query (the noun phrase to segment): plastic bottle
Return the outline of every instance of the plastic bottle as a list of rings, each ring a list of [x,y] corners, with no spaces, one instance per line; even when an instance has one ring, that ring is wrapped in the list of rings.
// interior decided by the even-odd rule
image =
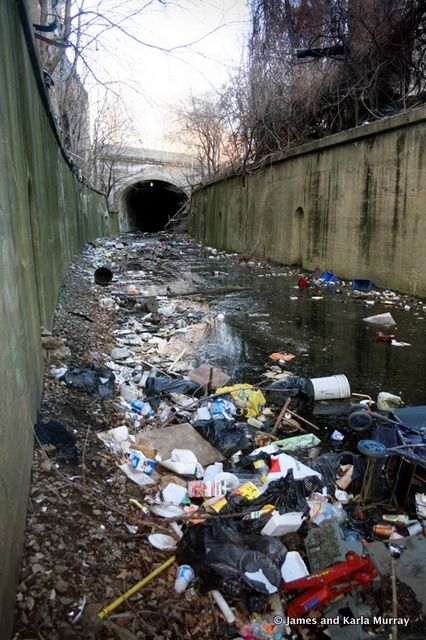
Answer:
[[[153,417],[155,414],[149,402],[143,402],[140,400],[134,400],[131,402],[131,406],[132,410],[140,414],[145,417]]]
[[[185,565],[180,565],[177,572],[176,577],[174,588],[177,594],[183,593],[186,589],[189,584],[194,578],[194,573],[192,567],[189,565],[183,564]]]

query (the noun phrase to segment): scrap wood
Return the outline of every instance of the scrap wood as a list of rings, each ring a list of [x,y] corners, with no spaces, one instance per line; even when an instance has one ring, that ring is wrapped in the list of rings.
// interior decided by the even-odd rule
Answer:
[[[171,373],[175,366],[183,356],[187,350],[188,348],[189,347],[185,347],[179,354],[168,368],[167,371],[167,373]]]
[[[318,431],[320,431],[319,427],[308,420],[304,418],[295,412],[289,409],[287,411],[293,416],[309,425],[311,427]]]
[[[95,321],[91,318],[91,317],[86,314],[82,312],[74,311],[69,311],[70,314],[76,316],[81,317],[86,320],[92,323]]]
[[[188,376],[192,381],[197,383],[201,386],[209,386],[210,389],[214,389],[225,386],[231,378],[228,374],[213,366],[207,363],[203,363],[197,368],[189,372]]]
[[[227,519],[242,518],[252,513],[255,513],[259,511],[259,507],[251,509],[240,512],[235,512],[223,514],[219,513],[203,513],[201,514],[197,512],[191,513],[184,513],[180,515],[175,516],[171,518],[167,518],[167,523],[185,521],[201,522],[205,520],[220,519]],[[267,513],[265,511],[265,516]]]
[[[224,456],[204,438],[200,434],[191,424],[186,422],[182,423],[144,433],[138,438],[137,442],[143,449],[144,443],[156,450],[161,457],[162,461],[168,460],[174,449],[188,449],[192,451],[196,457],[199,463],[203,466],[224,460]]]
[[[273,435],[277,432],[283,418],[291,402],[291,398],[288,398],[280,411],[273,428],[271,432]]]

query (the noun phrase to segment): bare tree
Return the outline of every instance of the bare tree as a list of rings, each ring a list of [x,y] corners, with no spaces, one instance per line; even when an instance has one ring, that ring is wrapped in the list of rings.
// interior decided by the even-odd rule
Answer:
[[[133,39],[132,26],[136,17],[144,12],[152,4],[165,4],[167,0],[147,0],[143,2],[136,0],[96,0],[31,0],[31,11],[42,64],[45,74],[49,79],[50,94],[63,144],[83,171],[87,169],[88,157],[90,153],[97,152],[101,139],[112,135],[117,126],[119,119],[113,118],[115,124],[111,123],[111,101],[109,102],[107,123],[100,127],[99,114],[93,124],[94,130],[94,139],[92,147],[90,143],[89,101],[85,85],[88,78],[104,89],[104,93],[110,93],[119,98],[119,81],[106,80],[98,76],[95,61],[104,51],[103,36],[113,29]],[[95,175],[93,166],[89,168],[91,177],[95,176],[97,182],[105,175],[106,166]],[[125,116],[121,116],[124,131],[130,130]],[[156,47],[140,40],[141,45]],[[99,111],[105,116],[105,104]],[[99,163],[99,156],[96,155],[95,164]]]
[[[225,133],[224,115],[220,107],[220,101],[215,95],[205,95],[201,97],[191,97],[187,104],[179,107],[177,111],[178,126],[173,138],[181,142],[189,153],[194,156],[200,167],[202,177],[211,176],[217,172],[221,163],[223,148],[223,140]]]
[[[196,44],[212,33],[224,27],[225,23],[220,24],[194,41],[167,48],[155,43],[143,40],[134,28],[136,18],[154,4],[168,5],[168,0],[31,0],[33,18],[37,18],[35,26],[35,32],[39,42],[41,61],[46,72],[51,76],[54,83],[51,94],[56,107],[57,121],[65,145],[74,155],[79,164],[86,162],[88,150],[81,143],[88,139],[86,132],[89,126],[87,109],[81,108],[88,101],[84,86],[88,78],[112,93],[116,93],[121,79],[107,80],[98,70],[97,60],[102,59],[102,54],[111,55],[104,47],[104,36],[113,31],[145,47],[156,49],[167,55],[176,55],[178,51]],[[210,139],[204,139],[207,171],[215,170],[218,160],[216,153],[216,131],[211,134]],[[210,113],[211,124],[215,120]],[[202,100],[196,105],[199,110]],[[96,137],[100,131],[94,131]],[[100,128],[95,123],[95,130]]]
[[[127,148],[134,142],[136,135],[132,121],[127,114],[123,101],[115,95],[106,94],[100,101],[92,129],[92,139],[85,173],[94,185],[106,194],[108,201],[113,190],[123,178],[123,174],[119,172],[119,165],[123,161]]]
[[[247,129],[247,137],[254,139],[255,157],[259,159],[307,141],[354,126],[366,120],[378,118],[425,101],[426,95],[425,57],[426,37],[426,0],[271,0],[251,0],[252,32],[249,47],[249,69],[241,118]]]

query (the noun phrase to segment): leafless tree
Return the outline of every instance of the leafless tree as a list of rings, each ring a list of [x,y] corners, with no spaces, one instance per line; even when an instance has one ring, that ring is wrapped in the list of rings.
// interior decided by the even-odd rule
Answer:
[[[212,33],[224,27],[226,23],[222,23],[192,42],[188,42],[169,48],[162,47],[159,43],[144,41],[134,27],[135,19],[146,11],[151,5],[160,4],[166,5],[174,0],[80,0],[29,0],[32,4],[33,16],[41,29],[35,29],[39,44],[41,60],[44,68],[52,77],[55,83],[50,92],[57,108],[57,120],[65,146],[72,152],[79,164],[87,161],[88,150],[82,147],[81,141],[87,140],[88,116],[87,110],[81,108],[87,100],[84,87],[85,78],[89,78],[112,93],[116,93],[120,80],[106,81],[98,75],[97,66],[93,61],[102,57],[104,36],[113,31],[145,47],[157,49],[167,55],[176,55],[180,49],[186,49],[196,44]],[[218,130],[211,132],[210,139],[205,139],[206,169],[210,173],[217,165],[216,149]],[[50,24],[55,28],[47,33],[43,30]],[[196,108],[200,109],[204,99],[200,98]],[[95,139],[99,132],[98,124],[95,123]],[[210,123],[217,122],[210,113]]]
[[[222,92],[195,97],[191,97],[187,103],[180,106],[177,110],[178,125],[174,134],[174,139],[184,144],[186,150],[194,156],[201,169],[201,174],[204,178],[217,174],[221,166],[225,164],[232,165],[239,159],[240,155],[238,147],[238,136],[233,127],[234,122],[232,112],[230,108],[230,88],[224,88]]]
[[[242,102],[241,118],[247,129],[247,137],[254,140],[254,156],[258,159],[307,141],[357,125],[364,121],[382,117],[402,109],[424,103],[426,96],[425,58],[426,36],[426,0],[250,0],[252,19],[252,31],[249,47],[248,77]]]
[[[105,96],[108,92],[119,98],[119,92],[116,88],[117,83],[103,80],[97,76],[96,66],[93,62],[93,51],[98,57],[103,49],[103,35],[113,29],[126,33],[131,37],[131,29],[132,21],[152,4],[157,3],[164,4],[164,0],[148,0],[142,3],[135,0],[124,2],[120,0],[98,0],[96,3],[90,0],[32,0],[31,7],[42,66],[51,79],[50,94],[63,144],[83,171],[87,171],[89,154],[97,150],[103,138],[117,135],[117,127],[120,121],[124,128],[122,132],[130,130],[125,115],[118,117],[118,100],[115,104],[115,115],[111,124],[111,100],[108,101],[107,120],[101,127],[100,118],[105,116],[106,108]],[[93,124],[93,145],[90,144],[89,102],[88,95],[84,85],[90,75],[104,90],[104,96],[101,100],[102,104]],[[98,184],[105,171],[95,174],[93,165],[89,167],[91,178],[95,177]],[[95,166],[99,161],[98,154],[94,161]]]
[[[132,122],[126,111],[123,101],[115,95],[105,94],[99,102],[97,112],[92,129],[92,138],[85,171],[87,176],[95,186],[106,194],[108,201],[113,190],[123,178],[123,174],[119,170],[119,165],[123,160],[127,149],[137,136]]]

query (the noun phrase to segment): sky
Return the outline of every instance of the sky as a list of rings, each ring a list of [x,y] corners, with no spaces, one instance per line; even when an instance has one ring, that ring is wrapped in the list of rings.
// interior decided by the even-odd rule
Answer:
[[[182,150],[173,139],[172,132],[176,125],[174,108],[190,96],[217,90],[240,64],[249,28],[249,15],[245,0],[169,0],[165,5],[155,0],[138,15],[121,24],[130,37],[115,27],[104,33],[85,52],[86,59],[98,79],[112,81],[111,87],[121,95],[135,129],[134,140],[145,147],[167,150]],[[142,5],[140,0],[102,0],[102,11],[115,22]],[[87,80],[92,105],[97,102],[98,92],[94,78],[89,76]],[[145,42],[148,46],[137,43],[136,38]],[[168,50],[177,47],[168,53],[156,47]],[[93,0],[93,6],[100,3]],[[87,7],[91,0],[86,0]]]

